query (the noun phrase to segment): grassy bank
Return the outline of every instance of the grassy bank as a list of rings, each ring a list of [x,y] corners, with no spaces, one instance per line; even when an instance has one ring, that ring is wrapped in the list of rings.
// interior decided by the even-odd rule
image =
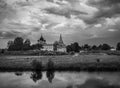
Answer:
[[[48,60],[51,59],[51,60],[54,64],[54,69],[60,71],[68,70],[69,71],[82,71],[80,70],[85,71],[120,71],[120,56],[112,55],[104,55],[96,54],[94,55],[85,55],[73,56],[69,55],[61,56],[0,56],[0,68],[1,72],[3,70],[10,70],[10,71],[14,70],[15,71],[19,70],[24,71],[29,70],[33,70],[35,69],[33,65],[32,64],[32,63],[35,59],[37,62],[41,62],[42,65],[40,65],[36,66],[42,70],[46,70],[48,69],[47,64],[48,64]]]
[[[67,53],[65,52],[61,52],[47,51],[36,50],[22,51],[6,51],[8,50],[4,51],[4,53],[0,53],[0,55],[2,55],[9,56],[7,55],[12,56],[19,56],[17,55],[22,56],[54,56],[63,55],[67,55]]]

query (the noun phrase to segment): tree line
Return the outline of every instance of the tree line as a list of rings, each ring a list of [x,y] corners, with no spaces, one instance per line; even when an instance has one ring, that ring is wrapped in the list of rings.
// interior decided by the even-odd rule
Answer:
[[[97,46],[98,45],[89,46],[91,45],[85,44],[82,46],[78,46],[80,45],[76,42],[73,42],[75,43],[71,43],[70,45],[67,45],[66,49],[67,47],[67,52],[79,52],[81,50],[89,51],[92,50],[109,50],[113,48],[114,47],[112,47],[108,44],[101,44]],[[116,49],[116,50],[120,50],[120,41],[118,44],[117,42]]]
[[[31,41],[28,39],[25,40],[21,37],[17,37],[13,40],[15,41],[8,41],[7,48],[8,46],[8,51],[20,51],[25,50],[23,51],[30,50],[39,49],[39,51],[42,47],[43,48],[41,44],[35,43],[37,44],[31,44]]]
[[[35,50],[36,49],[41,50],[43,47],[43,45],[38,43],[34,44],[31,44],[31,41],[29,39],[25,39],[25,40],[21,37],[17,37],[12,41],[8,41],[7,45],[8,49],[8,51],[20,51],[25,50],[23,51],[31,50]],[[78,42],[73,42],[75,43],[71,43],[71,44],[66,46],[67,53],[68,52],[79,52],[81,50],[87,50],[85,51],[94,50],[110,50],[112,47],[108,44],[101,44],[97,46],[98,45],[89,46],[91,45],[85,44],[82,46],[79,45]],[[117,42],[116,49],[116,50],[120,50],[120,41],[118,44]],[[56,50],[57,42],[56,44],[56,41],[53,45],[54,49],[55,52]]]

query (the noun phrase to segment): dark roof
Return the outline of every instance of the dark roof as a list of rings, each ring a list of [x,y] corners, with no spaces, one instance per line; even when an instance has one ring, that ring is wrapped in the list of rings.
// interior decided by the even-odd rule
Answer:
[[[43,38],[42,34],[39,40],[42,41],[47,41]]]

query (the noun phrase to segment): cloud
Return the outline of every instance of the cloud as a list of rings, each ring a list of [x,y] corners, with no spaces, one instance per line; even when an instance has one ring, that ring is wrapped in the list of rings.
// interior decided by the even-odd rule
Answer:
[[[48,12],[46,13],[52,14],[64,16],[68,18],[72,17],[70,16],[72,15],[76,15],[85,14],[86,16],[87,13],[80,11],[68,8],[62,7],[56,7],[58,8],[54,7],[50,7],[52,8],[47,8],[44,10]]]
[[[114,32],[119,30],[113,29],[108,29],[109,30],[107,31]]]
[[[11,19],[15,17],[16,11],[15,9],[14,9],[3,0],[0,0],[0,23],[5,19]]]
[[[85,28],[87,28],[87,24],[82,20],[78,19],[73,16],[69,19],[65,19],[67,20],[63,22],[58,24],[57,25],[52,27],[51,30],[52,28],[54,32],[58,33],[67,34],[71,34],[80,33],[82,29],[84,31]],[[82,31],[82,33],[83,33],[83,32]]]
[[[97,24],[93,26],[96,27],[98,28],[103,26],[101,24]]]
[[[105,6],[111,6],[118,5],[120,2],[119,0],[91,0],[93,1],[89,0],[88,2],[93,5],[94,5],[98,6],[96,5],[100,6],[99,5],[107,7]]]
[[[0,38],[5,39],[12,39],[18,36],[25,37],[27,35],[20,32],[12,31],[8,31],[10,32],[6,31],[6,32],[0,31]]]
[[[76,3],[80,3],[80,0],[65,0],[68,1],[71,5],[75,5]]]
[[[120,5],[119,4],[120,4],[120,1],[119,0],[82,0],[85,1],[85,3],[82,3],[83,5],[86,5],[88,7],[88,9],[90,9],[90,10],[86,10],[92,12],[92,15],[89,15],[89,17],[86,17],[85,18],[83,16],[78,18],[79,18],[83,19],[85,22],[89,24],[95,24],[100,22],[105,19],[104,18],[111,18],[111,17],[116,17],[119,16],[120,12],[118,9],[120,9]],[[92,8],[95,8],[93,9],[94,12],[91,11]],[[91,9],[90,7],[92,7]],[[82,1],[81,1],[82,2]],[[89,7],[88,7],[89,6]],[[96,9],[96,10],[95,10]]]
[[[89,5],[91,5],[99,9],[99,10],[95,15],[94,17],[97,19],[98,17],[98,19],[104,17],[112,17],[117,15],[120,14],[120,11],[117,9],[120,9],[119,3],[120,5],[120,0],[90,0],[88,1]]]
[[[64,35],[65,40],[69,42],[68,40],[72,41],[73,40],[79,41],[81,40],[95,38],[95,37],[99,38],[107,38],[115,36],[119,37],[120,31],[119,33],[120,27],[120,9],[120,1],[118,0],[0,0],[0,25],[1,37],[6,38],[10,36],[10,38],[14,38],[17,35],[31,38],[32,40],[36,40],[40,35],[42,33],[45,35],[47,35],[48,41],[52,41],[49,39],[55,39],[60,33]]]

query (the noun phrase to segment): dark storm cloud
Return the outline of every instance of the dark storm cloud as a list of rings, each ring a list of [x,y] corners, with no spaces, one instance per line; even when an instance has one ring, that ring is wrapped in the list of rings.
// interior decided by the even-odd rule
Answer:
[[[100,21],[102,20],[100,19],[106,18],[110,18],[120,15],[120,9],[119,11],[120,7],[120,0],[90,0],[88,1],[89,5],[96,7],[97,8],[98,8],[99,11],[95,13],[93,17],[89,19],[86,19],[85,22],[89,23],[87,24],[91,24],[98,23]]]
[[[95,16],[96,18],[105,17],[113,17],[119,14],[120,14],[120,10],[118,9],[120,9],[120,5],[115,5],[111,7],[105,7],[98,9],[100,10]],[[107,9],[106,10],[106,8],[107,8]]]
[[[93,5],[108,6],[112,6],[120,4],[120,0],[89,0],[89,3]]]
[[[66,18],[70,18],[71,15],[78,15],[82,14],[86,15],[87,13],[79,11],[73,9],[65,8],[60,8],[50,7],[52,8],[48,8],[44,9],[47,13],[52,14],[63,16],[68,17]]]
[[[120,9],[119,11],[120,7],[120,0],[103,0],[93,1],[95,0],[91,1],[93,0],[89,1],[92,5],[96,5],[97,9],[98,7],[100,11],[96,14],[96,17],[111,17],[117,14],[120,14]]]

